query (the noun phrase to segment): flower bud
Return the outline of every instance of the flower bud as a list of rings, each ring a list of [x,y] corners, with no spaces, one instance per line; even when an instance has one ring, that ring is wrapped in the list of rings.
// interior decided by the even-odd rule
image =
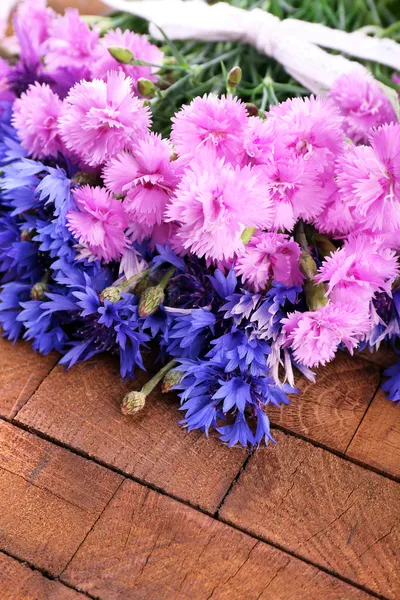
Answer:
[[[326,297],[325,286],[322,284],[315,284],[311,281],[306,281],[304,285],[304,290],[307,304],[310,310],[314,311],[324,306],[328,303],[328,298]]]
[[[336,246],[332,242],[330,239],[323,235],[319,234],[315,234],[313,237],[313,240],[317,248],[319,255],[324,258],[330,255],[337,250]]]
[[[146,398],[146,394],[141,391],[133,391],[127,394],[126,394],[121,403],[121,410],[122,414],[127,415],[133,415],[142,410],[145,405]]]
[[[41,281],[42,282],[36,282],[31,289],[30,295],[32,300],[42,300],[45,298],[45,294],[48,290],[48,286],[45,282]]]
[[[227,78],[227,82],[228,86],[234,88],[238,86],[242,79],[242,71],[240,67],[238,66],[234,66],[229,72]]]
[[[108,300],[113,303],[114,303],[118,302],[121,298],[121,292],[119,288],[111,286],[106,288],[101,292],[99,297],[101,302],[104,302],[104,300]]]
[[[311,281],[317,272],[317,266],[313,258],[308,253],[304,252],[301,255],[299,262],[299,266],[301,271],[307,278]]]
[[[156,89],[154,83],[148,79],[142,77],[137,80],[137,87],[138,91],[141,96],[149,98],[154,98]]]
[[[165,56],[163,59],[163,65],[167,66],[170,65],[176,65],[177,63],[176,58],[172,56]]]
[[[163,393],[167,393],[176,385],[181,381],[184,374],[183,372],[176,370],[170,370],[165,376],[162,382],[162,384],[161,388]]]
[[[249,117],[253,117],[258,116],[259,111],[258,110],[257,106],[251,103],[246,103],[245,106]]]
[[[129,64],[134,60],[134,56],[132,52],[128,49],[123,47],[117,46],[108,47],[108,51],[115,60],[121,64]]]
[[[158,285],[147,288],[143,293],[140,299],[138,311],[140,317],[146,317],[152,315],[159,307],[164,300],[165,295],[163,287]]]

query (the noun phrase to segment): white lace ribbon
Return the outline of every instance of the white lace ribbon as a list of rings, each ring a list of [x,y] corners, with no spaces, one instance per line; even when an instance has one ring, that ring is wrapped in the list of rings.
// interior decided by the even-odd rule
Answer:
[[[360,30],[352,33],[332,29],[323,25],[288,19],[282,21],[268,12],[258,9],[247,11],[221,2],[211,6],[200,0],[146,0],[140,1],[118,0],[101,0],[106,4],[116,10],[128,12],[151,22],[150,33],[156,39],[163,39],[157,27],[161,28],[169,38],[174,40],[195,39],[207,41],[241,41],[257,48],[259,52],[272,57],[280,63],[290,75],[314,93],[320,93],[330,88],[339,75],[365,68],[341,55],[332,55],[322,50],[319,46],[330,48],[364,59],[382,63],[400,71],[400,45],[390,39],[372,38]]]

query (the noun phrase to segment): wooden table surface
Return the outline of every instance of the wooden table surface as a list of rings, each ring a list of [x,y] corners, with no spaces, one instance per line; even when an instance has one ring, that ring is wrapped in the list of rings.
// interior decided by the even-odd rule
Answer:
[[[384,365],[394,359],[389,352],[350,358],[343,354],[320,372],[316,386],[301,380],[302,396],[294,399],[292,406],[269,411],[278,443],[250,455],[241,449],[227,449],[218,439],[180,429],[177,397],[154,394],[138,418],[123,417],[117,403],[133,382],[121,382],[114,360],[101,356],[67,371],[57,365],[57,356],[40,357],[25,343],[10,344],[1,338],[0,347],[0,600],[223,600],[367,600],[373,598],[396,600],[400,599],[400,411],[378,391]]]

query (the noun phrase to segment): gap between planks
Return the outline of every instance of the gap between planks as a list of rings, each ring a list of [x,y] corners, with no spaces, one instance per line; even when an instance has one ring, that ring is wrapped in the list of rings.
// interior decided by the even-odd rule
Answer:
[[[17,556],[2,548],[1,547],[0,553],[14,560],[20,564],[43,576],[46,580],[57,582],[66,587],[92,600],[102,600],[101,598],[94,596],[87,592],[79,589],[75,587],[70,584],[60,580],[59,576],[54,576],[46,570],[41,568],[37,566],[33,563]]]
[[[380,380],[376,389],[369,403],[368,404],[367,408],[359,422],[353,434],[344,451],[345,455],[346,454],[357,433],[359,430],[362,423],[366,417],[367,414],[371,406],[373,401],[377,395],[381,387],[383,380],[383,376],[381,376]]]

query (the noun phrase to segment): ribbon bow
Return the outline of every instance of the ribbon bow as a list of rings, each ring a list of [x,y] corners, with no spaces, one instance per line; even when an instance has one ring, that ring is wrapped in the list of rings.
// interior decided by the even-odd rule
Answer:
[[[320,93],[330,88],[340,75],[352,72],[356,69],[366,71],[365,67],[342,56],[326,53],[320,46],[340,51],[367,60],[371,60],[384,64],[400,71],[400,45],[394,41],[386,38],[377,38],[371,37],[361,30],[351,33],[333,29],[323,25],[292,19],[281,20],[272,14],[257,8],[249,11],[221,3],[209,5],[200,0],[145,0],[141,1],[115,0],[102,0],[109,6],[117,10],[127,12],[143,18],[151,22],[150,33],[155,39],[163,39],[158,27],[164,31],[169,38],[174,40],[193,39],[208,41],[240,41],[256,47],[258,51],[277,60],[289,74],[314,93]]]

